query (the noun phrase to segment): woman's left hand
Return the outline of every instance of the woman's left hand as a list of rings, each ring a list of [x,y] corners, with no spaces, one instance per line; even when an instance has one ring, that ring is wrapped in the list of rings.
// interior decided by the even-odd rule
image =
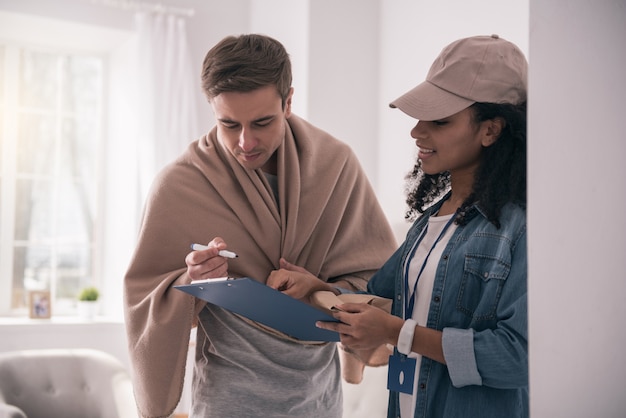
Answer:
[[[316,326],[320,328],[335,331],[340,334],[341,343],[350,348],[355,349],[374,349],[383,344],[390,344],[395,345],[401,328],[403,324],[403,320],[386,312],[379,308],[363,303],[348,303],[337,306],[340,310],[332,315],[341,322],[317,322]]]

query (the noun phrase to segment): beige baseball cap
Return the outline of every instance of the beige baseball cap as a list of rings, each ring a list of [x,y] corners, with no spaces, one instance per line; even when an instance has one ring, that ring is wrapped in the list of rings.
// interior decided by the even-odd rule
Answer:
[[[520,104],[527,100],[527,60],[517,46],[495,34],[490,36],[477,36],[460,39],[445,47],[431,66],[425,81],[390,103],[391,108],[398,108],[413,118],[429,121],[441,119],[452,115],[477,102]]]

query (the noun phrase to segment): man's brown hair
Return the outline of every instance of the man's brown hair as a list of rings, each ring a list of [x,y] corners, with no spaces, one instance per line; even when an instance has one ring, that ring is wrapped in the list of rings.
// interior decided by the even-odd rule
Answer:
[[[209,101],[223,92],[247,92],[270,85],[275,85],[284,105],[290,91],[292,80],[291,64],[289,56],[283,45],[275,39],[264,35],[252,34],[236,36],[228,36],[213,47],[207,54],[204,60],[201,78],[203,90]]]

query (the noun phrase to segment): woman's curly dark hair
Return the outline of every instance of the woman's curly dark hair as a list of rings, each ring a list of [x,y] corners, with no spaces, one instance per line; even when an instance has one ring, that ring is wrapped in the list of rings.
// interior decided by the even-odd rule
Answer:
[[[475,103],[469,108],[473,110],[475,122],[480,122],[500,117],[504,119],[505,125],[499,138],[493,145],[483,148],[482,157],[473,186],[473,191],[458,209],[455,222],[461,226],[469,221],[468,215],[472,206],[476,204],[496,227],[500,227],[499,217],[502,207],[509,202],[526,208],[526,102],[520,105],[485,103]],[[431,175],[424,173],[421,169],[421,161],[418,159],[412,171],[406,176],[407,182],[406,188],[408,209],[404,217],[409,220],[414,220],[428,207],[445,194],[450,189],[450,176],[448,172]]]

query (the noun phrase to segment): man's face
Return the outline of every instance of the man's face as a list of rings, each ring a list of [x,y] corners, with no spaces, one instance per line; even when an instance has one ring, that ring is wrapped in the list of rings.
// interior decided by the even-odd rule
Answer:
[[[293,89],[291,90],[283,108],[281,99],[275,86],[267,86],[248,92],[228,92],[222,93],[212,99],[211,103],[217,122],[217,132],[218,138],[243,167],[252,170],[261,168],[265,172],[276,174],[276,159],[275,152],[282,142],[284,138],[286,126],[285,121],[291,114],[291,100]]]

